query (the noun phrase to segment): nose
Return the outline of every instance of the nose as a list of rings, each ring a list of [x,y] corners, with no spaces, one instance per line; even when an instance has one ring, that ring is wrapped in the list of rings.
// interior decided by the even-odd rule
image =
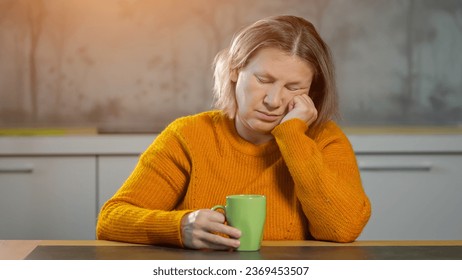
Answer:
[[[272,109],[277,108],[279,108],[283,103],[283,89],[275,85],[274,86],[270,88],[267,92],[265,97],[263,101],[266,106]]]

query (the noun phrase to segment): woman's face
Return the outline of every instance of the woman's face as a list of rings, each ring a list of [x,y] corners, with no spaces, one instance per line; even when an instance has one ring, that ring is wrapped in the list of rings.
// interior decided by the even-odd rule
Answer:
[[[236,129],[240,136],[250,142],[256,144],[260,144],[268,141],[272,139],[271,131],[279,124],[288,111],[288,104],[296,95],[308,94],[311,84],[313,76],[313,71],[310,65],[297,56],[290,55],[276,48],[263,48],[256,53],[248,62],[246,66],[238,71],[232,73],[231,80],[236,83],[236,92],[237,110],[235,120]]]

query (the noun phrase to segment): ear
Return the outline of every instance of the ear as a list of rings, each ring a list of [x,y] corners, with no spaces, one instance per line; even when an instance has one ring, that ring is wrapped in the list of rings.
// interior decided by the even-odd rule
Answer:
[[[239,74],[237,69],[233,69],[232,71],[231,69],[230,77],[231,81],[235,83],[237,82],[238,78],[238,74]]]

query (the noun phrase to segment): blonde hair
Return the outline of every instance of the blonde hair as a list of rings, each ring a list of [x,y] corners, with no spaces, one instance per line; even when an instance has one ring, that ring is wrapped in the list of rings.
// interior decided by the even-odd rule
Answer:
[[[231,72],[242,69],[259,49],[270,47],[277,48],[289,54],[298,56],[314,68],[314,75],[309,94],[313,101],[318,112],[318,119],[310,126],[315,129],[327,121],[338,116],[338,100],[335,82],[333,62],[329,48],[319,35],[313,25],[308,21],[302,18],[294,16],[275,16],[260,20],[244,28],[234,36],[231,45],[218,53],[214,61],[214,102],[215,108],[220,109],[231,118],[235,117],[237,106],[235,95],[235,83],[231,81]]]

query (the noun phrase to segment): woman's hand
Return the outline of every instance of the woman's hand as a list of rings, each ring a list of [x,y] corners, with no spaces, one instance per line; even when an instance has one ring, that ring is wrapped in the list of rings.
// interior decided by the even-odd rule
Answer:
[[[222,213],[208,209],[202,209],[190,213],[184,216],[181,222],[181,233],[184,246],[188,248],[197,249],[204,249],[225,250],[238,248],[241,243],[237,239],[241,236],[241,232],[237,229],[224,224],[225,220],[225,217]],[[218,233],[227,235],[231,238],[228,238],[215,234]]]
[[[303,95],[298,95],[293,98],[290,102],[288,106],[288,112],[285,117],[281,121],[281,123],[291,119],[296,118],[303,120],[308,126],[316,120],[318,115],[317,109],[315,107],[314,103],[310,97],[306,94],[301,94]]]

